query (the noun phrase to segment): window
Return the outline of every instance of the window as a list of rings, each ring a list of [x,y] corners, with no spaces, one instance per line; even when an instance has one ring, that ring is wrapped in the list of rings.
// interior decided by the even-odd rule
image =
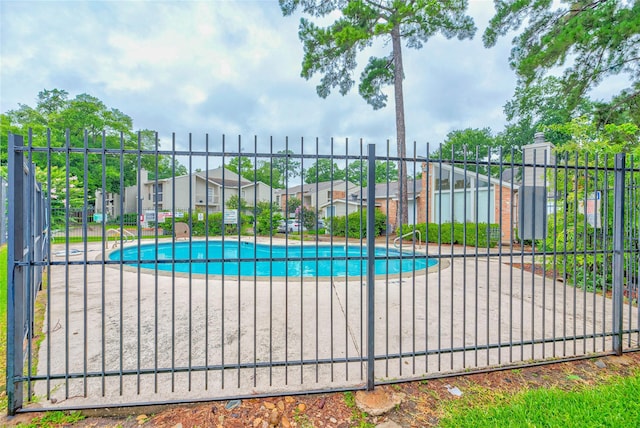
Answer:
[[[489,183],[487,181],[483,180],[478,180],[477,185],[477,187],[481,188],[488,187]]]
[[[449,190],[450,188],[450,181],[448,177],[446,178],[436,178],[435,182],[436,190]]]
[[[163,198],[163,185],[160,183],[155,185],[155,202],[162,202]]]
[[[471,186],[471,180],[469,176],[465,177],[464,174],[457,174],[457,172],[454,176],[454,189],[459,189],[470,188]]]

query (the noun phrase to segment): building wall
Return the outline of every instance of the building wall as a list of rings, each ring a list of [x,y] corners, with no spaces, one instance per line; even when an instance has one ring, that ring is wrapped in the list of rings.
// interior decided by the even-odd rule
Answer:
[[[501,186],[495,183],[490,185],[493,189],[494,207],[494,222],[501,224],[501,242],[509,242],[514,225],[512,215],[516,216],[515,207],[512,203],[514,200],[514,192],[512,192],[510,183],[505,183]],[[428,168],[423,163],[423,171],[421,198],[423,202],[419,205],[418,210],[419,218],[418,222],[436,222],[432,212],[435,205],[435,198],[439,197],[439,192],[434,190],[435,169],[435,165],[429,163]],[[429,196],[429,211],[425,213],[426,207],[424,202]],[[478,189],[474,187],[470,191],[475,193]]]

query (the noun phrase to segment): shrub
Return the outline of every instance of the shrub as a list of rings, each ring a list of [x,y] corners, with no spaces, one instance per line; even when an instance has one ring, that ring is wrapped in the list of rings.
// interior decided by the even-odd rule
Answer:
[[[496,246],[500,238],[500,226],[497,224],[477,223],[445,223],[441,224],[429,223],[428,225],[424,223],[420,223],[415,225],[403,225],[401,235],[408,233],[414,230],[420,231],[422,240],[426,242],[448,244],[452,243],[462,245],[482,247],[492,247]]]
[[[271,235],[277,232],[278,227],[281,221],[284,220],[284,216],[278,212],[273,213],[273,215],[267,210],[263,210],[257,217],[256,230],[257,234],[262,235]]]
[[[330,227],[331,233],[335,236],[347,236],[351,238],[362,238],[366,237],[366,209],[349,214],[348,216],[332,217],[330,221]],[[375,232],[374,236],[381,236],[386,230],[387,218],[385,214],[375,209]]]
[[[129,213],[127,214],[123,214],[122,217],[124,226],[125,225],[137,225],[138,221],[138,214],[136,213]],[[108,218],[107,224],[117,225],[121,224],[120,223],[121,216],[117,216]]]
[[[217,213],[209,214],[208,219],[198,220],[198,213],[194,212],[190,218],[188,214],[181,218],[176,218],[174,222],[182,222],[190,224],[191,232],[192,236],[205,236],[207,235],[205,227],[208,226],[208,236],[221,236],[224,227],[225,235],[237,235],[238,231],[237,226],[229,224],[223,226],[223,215],[221,212]],[[173,222],[171,218],[165,218],[164,222],[159,224],[165,232],[165,234],[172,235],[173,233]],[[240,227],[243,228],[251,223],[252,218],[251,216],[241,215],[241,223]]]

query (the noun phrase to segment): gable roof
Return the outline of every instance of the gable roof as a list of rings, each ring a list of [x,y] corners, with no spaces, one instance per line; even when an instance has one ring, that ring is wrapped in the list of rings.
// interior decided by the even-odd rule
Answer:
[[[335,180],[333,181],[327,181],[315,183],[311,183],[302,185],[292,186],[285,189],[276,189],[276,193],[281,194],[315,193],[320,191],[327,190],[339,190],[351,189],[355,187],[360,187],[353,183],[348,183],[344,180]]]
[[[471,178],[477,178],[484,181],[489,181],[491,184],[510,188],[513,186],[514,190],[519,188],[520,185],[507,180],[492,177],[472,171],[466,170],[463,168],[456,167],[450,164],[444,163],[436,163],[434,162],[430,164],[436,167],[442,167],[443,170],[454,171],[452,172],[464,175],[466,173],[467,176]]]
[[[399,196],[399,181],[392,181],[394,182],[375,183],[375,199],[398,198]],[[414,198],[414,195],[420,195],[422,188],[422,179],[407,179],[407,194],[409,198]],[[366,200],[367,196],[368,188],[366,187],[360,190],[357,194],[359,198]]]

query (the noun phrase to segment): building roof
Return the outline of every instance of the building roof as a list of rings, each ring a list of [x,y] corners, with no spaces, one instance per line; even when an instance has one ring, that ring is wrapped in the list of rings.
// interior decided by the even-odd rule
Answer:
[[[353,183],[348,183],[348,187],[346,181],[342,180],[335,180],[333,181],[327,181],[315,183],[311,183],[302,185],[292,186],[285,189],[277,189],[274,191],[278,194],[283,194],[314,193],[318,191],[327,190],[346,190],[347,188],[351,189],[354,187],[359,187]]]
[[[375,186],[375,199],[394,198],[399,198],[399,182],[397,181],[390,182],[378,183]],[[422,179],[407,179],[407,196],[410,198],[414,198],[414,194],[416,195],[420,194],[422,187]],[[368,189],[366,186],[356,193],[357,197],[366,201]],[[353,194],[349,196],[353,198]]]

